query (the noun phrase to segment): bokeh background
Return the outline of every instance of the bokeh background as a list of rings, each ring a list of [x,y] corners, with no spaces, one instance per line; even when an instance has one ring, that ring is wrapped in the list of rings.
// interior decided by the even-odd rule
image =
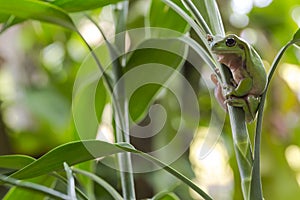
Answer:
[[[78,139],[71,108],[73,86],[77,71],[88,53],[79,37],[74,33],[59,27],[35,21],[29,21],[13,27],[0,35],[0,154],[10,154],[14,153],[30,155],[37,158],[58,145]],[[299,199],[300,194],[300,51],[296,46],[289,49],[280,64],[272,81],[268,94],[264,117],[262,140],[261,165],[262,181],[265,199],[279,200],[284,199]],[[203,75],[209,75],[209,70],[203,63],[201,75],[186,63],[180,71],[190,82],[197,94],[201,113],[201,119],[191,147],[172,165],[194,180],[217,199],[242,199],[239,176],[236,163],[228,117],[225,122],[221,137],[211,153],[204,158],[199,158],[199,149],[207,132],[211,114],[211,98],[209,91],[213,91],[213,83],[207,86],[203,79]],[[242,0],[219,0],[218,3],[226,32],[239,35],[252,44],[262,57],[267,71],[280,48],[288,42],[300,26],[300,3],[296,0]],[[131,0],[128,23],[130,29],[147,26],[150,18],[150,25],[169,28],[176,30],[184,28],[184,22],[173,12],[156,0]],[[180,114],[176,100],[170,92],[166,91],[154,102],[162,105],[168,113],[168,118],[164,127],[154,138],[132,138],[133,145],[142,150],[148,151],[167,144],[174,136]],[[177,195],[183,199],[200,198],[164,171],[159,170],[154,172],[135,175],[138,199],[150,197],[155,193],[165,189],[172,185]],[[73,14],[73,18],[81,32],[89,43],[95,47],[103,42],[103,38],[92,24],[80,14]],[[114,33],[114,24],[111,13],[111,6],[95,10],[88,13],[97,18],[100,25],[108,36]],[[106,139],[111,131],[111,108],[110,101],[107,95],[101,94],[96,97],[107,103],[102,116],[99,131]],[[99,162],[96,172],[118,188],[116,171]],[[254,124],[249,124],[251,139],[253,139]],[[141,123],[148,124],[147,117]]]

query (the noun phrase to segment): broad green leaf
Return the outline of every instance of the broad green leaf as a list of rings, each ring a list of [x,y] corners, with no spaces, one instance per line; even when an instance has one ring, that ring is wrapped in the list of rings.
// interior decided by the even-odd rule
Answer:
[[[187,27],[188,27],[186,22],[174,11],[170,8],[164,3],[160,0],[153,0],[151,4],[149,18],[149,22],[151,27],[161,27],[170,29],[184,33],[188,30]],[[172,1],[178,5],[182,5],[179,0]]]
[[[129,112],[132,120],[135,122],[143,118],[149,106],[153,101],[156,95],[163,87],[172,75],[178,68],[182,66],[187,51],[184,42],[176,39],[149,39],[140,44],[130,57],[125,68],[124,75],[127,99],[129,99]]]
[[[51,2],[51,3],[59,7],[60,7],[66,11],[71,12],[75,12],[87,10],[96,9],[97,8],[107,6],[105,5],[115,4],[123,0],[55,0]]]
[[[62,26],[71,30],[76,31],[76,28],[72,20],[65,11],[64,11],[60,8],[56,6],[46,2],[33,0],[12,0],[8,1],[4,0],[0,0],[0,16],[5,15],[3,16],[11,15],[25,20],[28,19],[32,19],[50,23]]]
[[[10,17],[12,15],[0,13],[0,23],[6,22]]]
[[[22,168],[31,163],[34,161],[35,161],[35,159],[31,157],[23,155],[3,155],[5,156],[0,156],[0,168],[17,169],[17,170]]]
[[[72,111],[75,125],[81,139],[92,139],[96,138],[96,136],[99,124],[100,123],[104,107],[107,102],[107,90],[104,84],[103,75],[100,71],[91,53],[82,63],[80,68],[77,73],[76,79],[74,84],[73,91]],[[110,57],[109,52],[105,45],[102,45],[95,49],[94,52],[100,60],[101,58],[101,63],[106,69],[110,62]]]
[[[92,140],[88,140],[84,142],[73,142],[62,145],[50,151],[46,154],[37,160],[28,165],[22,169],[13,174],[12,177],[20,179],[25,179],[34,177],[49,173],[53,171],[59,170],[63,170],[63,163],[65,162],[71,165],[75,165],[75,164],[94,159],[98,157],[101,157],[121,152],[123,151],[121,149],[111,144],[103,142]]]
[[[135,149],[129,144],[113,144],[97,140],[87,140],[83,141],[78,141],[65,144],[58,147],[52,150],[43,156],[12,175],[11,177],[21,179],[25,179],[34,177],[46,174],[55,171],[63,169],[63,163],[66,162],[72,165],[90,160],[97,158],[106,156],[118,153],[130,152],[135,153],[140,155],[147,160],[151,161],[176,177],[182,181],[189,186],[199,194],[206,200],[211,200],[212,198],[204,192],[196,185],[189,179],[176,170],[169,166],[165,164],[156,158]]]

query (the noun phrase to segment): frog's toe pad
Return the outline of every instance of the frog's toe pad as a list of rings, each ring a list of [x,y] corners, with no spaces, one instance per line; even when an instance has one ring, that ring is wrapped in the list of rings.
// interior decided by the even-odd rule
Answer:
[[[230,98],[228,99],[224,102],[231,106],[238,107],[244,107],[245,103],[246,103],[244,99],[240,98]]]

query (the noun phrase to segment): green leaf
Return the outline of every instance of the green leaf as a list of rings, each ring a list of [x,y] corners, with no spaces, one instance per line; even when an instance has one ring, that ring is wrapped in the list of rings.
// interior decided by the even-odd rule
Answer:
[[[212,33],[209,27],[208,26],[207,22],[205,21],[202,15],[196,7],[191,0],[185,0],[183,1],[186,6],[190,12],[193,16],[196,21],[198,22],[198,25],[204,29],[206,34],[212,35]]]
[[[34,177],[49,173],[53,171],[59,170],[63,170],[63,163],[65,162],[70,165],[74,165],[88,160],[92,160],[96,158],[122,152],[121,149],[111,144],[103,142],[92,140],[88,140],[84,142],[73,142],[62,145],[50,151],[46,154],[37,160],[28,165],[22,169],[13,174],[12,177],[20,179],[25,179]]]
[[[18,18],[25,19],[32,19],[50,23],[62,26],[69,29],[76,31],[76,28],[72,20],[65,11],[64,11],[60,8],[56,6],[46,2],[33,0],[12,0],[8,1],[4,0],[0,0],[0,16],[3,16],[12,15]]]
[[[144,158],[151,161],[176,177],[188,185],[205,199],[209,200],[213,199],[208,195],[189,179],[171,167],[165,164],[156,158],[135,149],[130,145],[125,143],[123,144],[113,144],[101,141],[95,140],[87,140],[83,141],[78,141],[65,144],[58,147],[52,150],[40,158],[15,173],[11,177],[20,179],[24,179],[38,176],[49,173],[55,171],[63,169],[63,163],[66,162],[72,165],[97,158],[106,156],[118,153],[130,152],[135,153],[140,155]]]
[[[4,22],[2,27],[1,28],[0,33],[3,32],[10,27],[16,24],[20,23],[24,21],[23,19],[17,18],[15,16],[11,15],[1,15],[1,12],[0,14],[0,23],[3,22]]]
[[[210,28],[212,27],[210,23],[209,14],[205,4],[205,0],[192,0],[192,1],[197,9],[201,14],[201,16],[202,16],[204,20]],[[184,1],[186,0],[182,0]]]
[[[80,69],[78,70],[76,79],[74,83],[73,92],[72,111],[75,125],[81,139],[94,139],[96,136],[99,124],[101,121],[102,114],[106,103],[107,103],[107,94],[108,92],[104,84],[103,76],[95,62],[94,58],[91,53],[82,63]],[[98,58],[101,58],[101,64],[106,67],[110,62],[110,58],[108,49],[103,44],[96,49],[95,48],[94,52]]]
[[[130,57],[125,68],[124,75],[127,99],[129,99],[129,112],[132,120],[136,122],[144,117],[149,106],[153,101],[155,97],[177,69],[182,66],[187,50],[186,45],[181,41],[177,39],[149,39],[140,44]]]
[[[219,11],[218,6],[216,2],[216,0],[205,0],[205,3],[211,26],[211,27],[213,34],[223,36],[225,36],[225,32],[224,27],[221,16]]]
[[[3,155],[5,156],[0,156],[0,168],[15,169],[17,170],[22,168],[31,163],[34,161],[35,161],[35,159],[31,157],[23,155]]]
[[[194,20],[194,19],[189,16],[186,11],[182,9],[177,5],[170,0],[161,0],[166,4],[183,18],[194,30],[201,40],[205,46],[209,49],[208,43],[207,42],[206,33],[202,26],[199,26]]]
[[[299,28],[295,34],[294,34],[292,42],[299,47],[300,47],[300,30]]]
[[[300,30],[299,28],[295,34],[294,33],[293,40],[295,40],[300,39]]]
[[[87,10],[95,9],[97,8],[107,6],[105,5],[115,4],[121,1],[123,0],[120,0],[80,0],[55,0],[51,2],[51,3],[69,12],[75,12]]]
[[[176,12],[171,9],[164,3],[160,0],[153,0],[151,4],[149,18],[149,22],[151,27],[161,27],[171,29],[176,31],[183,32],[182,33],[187,31],[187,24]],[[179,6],[181,4],[179,0],[178,0],[171,1]]]
[[[219,35],[224,36],[225,34],[224,28],[219,10],[217,4],[215,0],[192,0],[192,1],[197,9],[201,14],[201,15],[211,30],[213,35]]]
[[[193,39],[189,37],[182,37],[178,39],[182,41],[185,43],[197,53],[210,68],[213,71],[211,72],[215,72],[216,68],[218,68],[218,63],[215,62],[212,57],[207,50],[202,47],[198,42]],[[218,76],[219,76],[219,74],[215,74]]]
[[[11,16],[12,15],[0,13],[0,23],[6,22]]]
[[[255,199],[262,196],[262,187],[261,183],[260,166],[260,153],[262,126],[263,117],[264,111],[264,107],[266,99],[266,95],[268,91],[270,84],[270,83],[279,63],[287,49],[294,44],[296,44],[300,39],[300,29],[298,29],[298,31],[294,34],[293,39],[280,49],[273,61],[271,68],[268,73],[268,79],[267,86],[265,92],[261,95],[261,100],[258,111],[257,124],[255,133],[254,156],[253,169],[251,178],[250,197],[250,198]]]

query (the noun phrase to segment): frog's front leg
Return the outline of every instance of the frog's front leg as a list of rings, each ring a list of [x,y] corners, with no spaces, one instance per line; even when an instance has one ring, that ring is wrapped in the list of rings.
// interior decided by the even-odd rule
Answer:
[[[260,99],[260,97],[256,97],[252,95],[249,95],[245,97],[231,97],[226,100],[226,103],[229,105],[236,107],[242,107],[245,113],[245,117],[247,122],[251,122],[255,119],[257,110],[259,105]]]
[[[232,86],[231,87],[227,86],[227,88],[224,88],[227,90],[226,95],[227,98],[231,96],[235,96],[240,97],[247,95],[250,90],[251,90],[253,85],[253,81],[252,78],[248,77],[248,78],[241,79],[237,86],[236,87]]]

